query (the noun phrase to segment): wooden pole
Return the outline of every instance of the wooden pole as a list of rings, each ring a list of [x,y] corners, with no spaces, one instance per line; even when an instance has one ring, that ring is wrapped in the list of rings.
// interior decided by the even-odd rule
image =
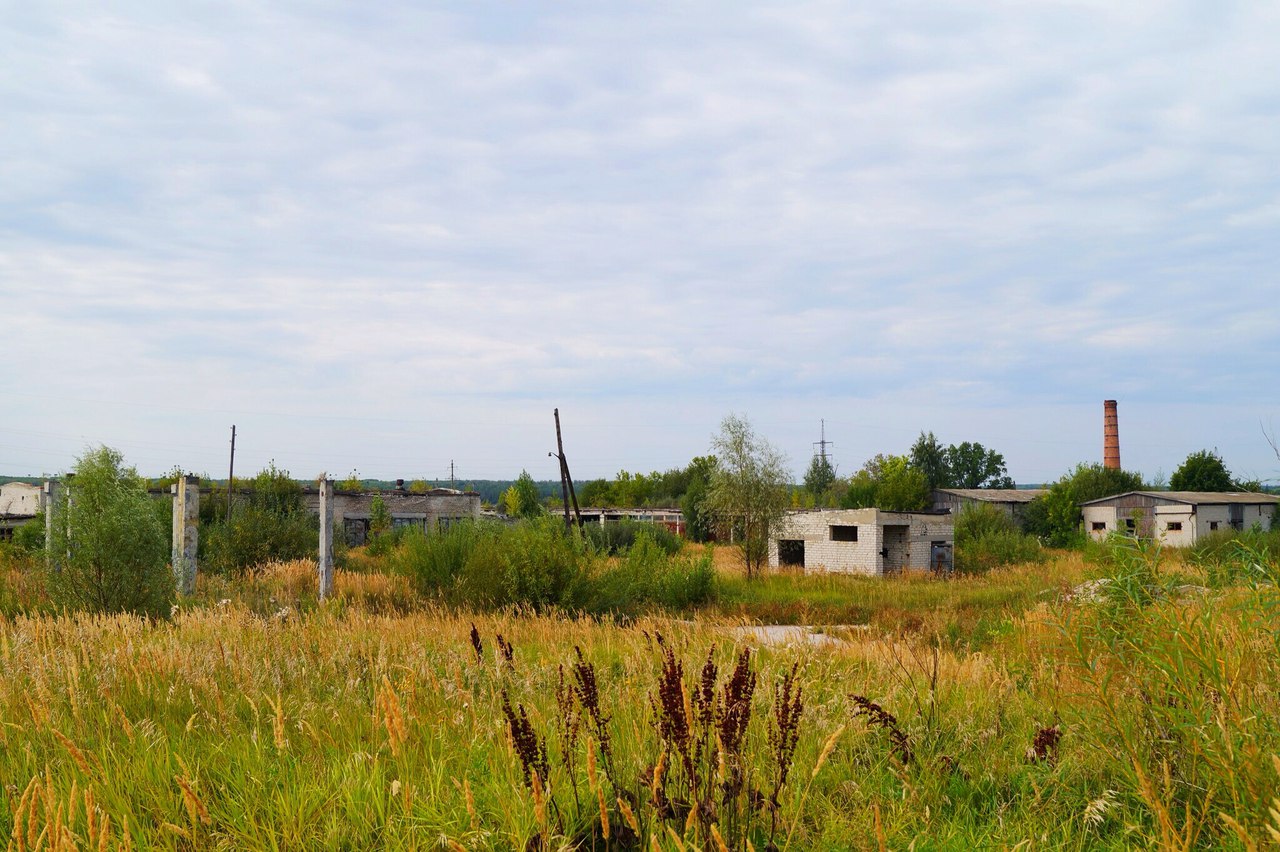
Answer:
[[[568,511],[569,501],[571,497],[574,512],[575,522],[580,526],[582,522],[575,491],[566,458],[564,453],[558,407],[554,411],[556,427],[557,447],[561,466],[562,490],[567,487],[568,494],[565,498],[565,510],[566,524],[569,524]]]
[[[236,426],[233,424],[231,428],[231,442],[229,472],[227,488],[228,492],[227,497],[227,504],[226,519],[228,523],[231,519],[234,476],[234,462],[236,431]]]

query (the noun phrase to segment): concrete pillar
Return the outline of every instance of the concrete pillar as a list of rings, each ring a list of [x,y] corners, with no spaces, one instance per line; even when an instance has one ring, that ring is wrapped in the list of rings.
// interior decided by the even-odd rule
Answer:
[[[45,513],[45,554],[47,567],[53,570],[58,570],[60,565],[53,557],[53,530],[54,518],[62,493],[62,483],[58,480],[46,480],[43,486],[41,498],[43,509]]]
[[[333,543],[334,509],[334,498],[333,483],[323,474],[318,481],[319,491],[319,517],[320,521],[318,571],[318,580],[319,598],[324,601],[332,592],[334,568]]]
[[[195,593],[197,572],[199,501],[199,477],[181,476],[171,488],[173,499],[172,553],[171,562],[178,594],[189,595]]]

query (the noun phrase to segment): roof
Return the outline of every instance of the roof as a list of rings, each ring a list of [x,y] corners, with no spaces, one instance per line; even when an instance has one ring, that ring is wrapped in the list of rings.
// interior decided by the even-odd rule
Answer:
[[[988,502],[1026,503],[1046,493],[1046,489],[972,489],[940,488],[934,490],[938,492],[952,495],[967,499]]]
[[[1133,495],[1143,496],[1172,503],[1180,503],[1196,505],[1214,505],[1233,504],[1252,505],[1280,503],[1280,496],[1257,492],[1150,491],[1140,490],[1127,492],[1084,502],[1080,505],[1100,504],[1123,497]]]

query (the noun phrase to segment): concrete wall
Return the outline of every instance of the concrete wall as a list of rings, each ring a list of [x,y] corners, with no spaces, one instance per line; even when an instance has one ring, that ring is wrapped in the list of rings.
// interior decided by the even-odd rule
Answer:
[[[871,508],[790,513],[787,517],[785,525],[770,542],[769,565],[777,568],[780,562],[778,541],[783,540],[804,541],[804,570],[879,576],[906,568],[926,569],[930,567],[931,545],[934,541],[953,543],[952,516],[914,513],[890,513]],[[857,541],[833,541],[832,526],[857,527]]]
[[[42,509],[42,486],[15,481],[0,485],[0,516],[34,517]]]
[[[478,519],[480,515],[480,496],[474,492],[461,492],[439,489],[422,495],[405,492],[334,492],[334,532],[336,537],[344,538],[350,544],[361,543],[367,533],[374,497],[381,496],[392,518],[394,526],[414,526],[427,531],[433,531],[453,521],[461,519]],[[309,511],[318,512],[320,507],[319,492],[309,488],[303,497]]]

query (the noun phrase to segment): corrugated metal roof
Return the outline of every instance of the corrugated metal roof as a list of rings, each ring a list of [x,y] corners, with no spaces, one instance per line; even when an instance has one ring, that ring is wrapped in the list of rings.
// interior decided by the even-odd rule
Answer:
[[[1280,496],[1256,492],[1207,492],[1185,491],[1147,491],[1132,491],[1084,502],[1080,505],[1100,504],[1130,495],[1142,495],[1158,501],[1200,505],[1242,504],[1249,505],[1280,503]]]
[[[968,499],[986,502],[1011,502],[1022,503],[1029,502],[1035,498],[1046,493],[1046,489],[967,489],[941,488],[936,490],[941,493],[949,494]]]

